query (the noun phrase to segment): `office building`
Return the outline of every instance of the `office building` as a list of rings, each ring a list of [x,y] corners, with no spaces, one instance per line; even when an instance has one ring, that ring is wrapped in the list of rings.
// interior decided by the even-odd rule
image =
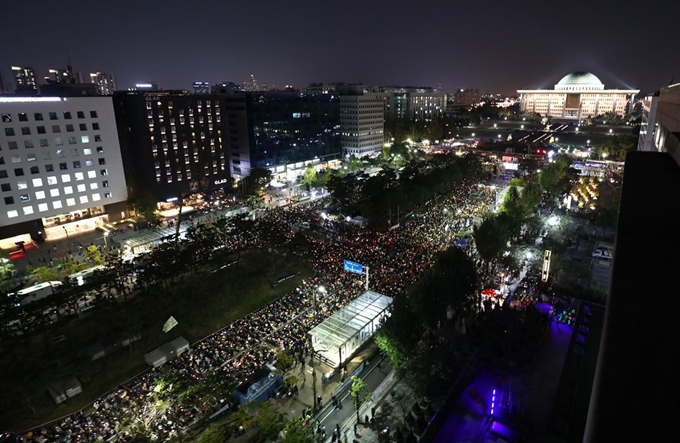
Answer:
[[[535,112],[545,117],[581,122],[585,119],[592,118],[611,112],[624,117],[629,111],[629,105],[634,102],[635,94],[639,93],[639,90],[625,89],[604,89],[604,84],[593,74],[586,72],[574,72],[563,77],[552,90],[545,89],[523,90],[517,91],[520,96],[520,107],[521,111]]]
[[[217,84],[211,86],[210,91],[211,94],[226,94],[236,92],[242,92],[242,87],[232,82],[224,82]]]
[[[359,157],[367,155],[372,156],[380,154],[384,144],[385,98],[379,93],[362,93],[358,95],[340,95],[340,120],[342,153],[346,157],[353,155]]]
[[[194,93],[197,94],[210,94],[211,92],[211,85],[207,82],[194,82],[193,85]]]
[[[223,96],[228,123],[228,133],[225,137],[229,144],[231,159],[231,173],[234,178],[241,178],[247,176],[251,168],[269,168],[275,172],[288,171],[287,180],[295,180],[295,171],[305,166],[305,162],[322,163],[341,158],[340,125],[340,98],[333,94],[305,94],[291,91],[263,92],[232,94]]]
[[[74,233],[92,230],[103,224],[126,216],[127,191],[111,97],[90,97],[80,98],[0,96],[0,195],[0,236],[2,248],[15,247],[14,242],[58,238]]]
[[[447,99],[447,94],[437,91],[430,87],[400,86],[370,86],[364,87],[364,91],[377,94],[383,99],[385,108],[385,118],[390,119],[431,120],[442,117],[446,111]]]
[[[457,89],[453,97],[453,104],[457,105],[461,105],[468,106],[478,104],[481,100],[480,93],[478,89]]]
[[[70,69],[48,69],[48,75],[43,78],[46,83],[72,83],[76,81],[73,78]]]
[[[249,92],[253,92],[258,91],[260,90],[257,79],[255,78],[254,74],[251,74],[249,79],[243,82],[243,91]]]
[[[30,67],[12,66],[11,68],[15,82],[15,93],[28,93],[35,94],[39,92],[39,85],[38,85],[34,68]]]
[[[226,146],[223,142],[225,124],[219,96],[169,92],[118,92],[113,97],[125,170],[130,195],[134,198],[149,197],[158,202],[174,201],[198,192],[212,192],[229,184],[229,156]]]
[[[90,82],[96,85],[97,95],[112,95],[117,89],[116,81],[115,76],[100,72],[94,72],[90,74]]]

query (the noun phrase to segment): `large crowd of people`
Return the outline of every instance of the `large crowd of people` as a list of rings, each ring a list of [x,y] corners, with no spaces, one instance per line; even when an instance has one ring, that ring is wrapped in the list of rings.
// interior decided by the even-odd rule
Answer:
[[[137,432],[145,432],[158,441],[166,441],[179,435],[193,422],[230,404],[234,388],[266,364],[273,361],[277,352],[285,348],[299,361],[310,353],[308,331],[346,304],[363,291],[364,280],[354,274],[343,272],[343,260],[347,259],[369,266],[371,289],[393,297],[400,296],[422,271],[432,266],[438,252],[452,245],[461,231],[469,230],[477,217],[492,208],[495,195],[487,188],[471,184],[460,185],[455,195],[430,202],[422,212],[406,216],[397,227],[385,232],[375,231],[340,219],[335,220],[324,212],[328,199],[318,200],[310,204],[272,210],[263,218],[255,222],[247,240],[231,238],[229,248],[265,246],[266,233],[274,226],[288,233],[304,224],[333,235],[308,235],[310,246],[308,257],[314,268],[314,277],[305,281],[293,291],[195,344],[186,352],[174,360],[132,379],[93,403],[92,407],[51,425],[31,431],[16,438],[22,442],[89,442],[112,439],[123,442],[132,440]],[[202,383],[205,389],[185,389],[186,394],[167,402],[158,402],[158,387],[168,376],[183,380],[185,386],[196,386]],[[317,291],[320,286],[325,288],[324,292]]]

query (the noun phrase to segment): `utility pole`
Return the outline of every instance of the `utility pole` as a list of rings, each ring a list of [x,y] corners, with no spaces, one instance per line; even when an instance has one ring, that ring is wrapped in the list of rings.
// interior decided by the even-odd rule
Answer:
[[[369,289],[369,267],[367,266],[365,266],[366,276],[365,288],[367,292]]]

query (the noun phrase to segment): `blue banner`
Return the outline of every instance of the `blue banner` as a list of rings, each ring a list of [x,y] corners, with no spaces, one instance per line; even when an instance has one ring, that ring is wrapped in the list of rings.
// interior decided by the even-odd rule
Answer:
[[[344,270],[353,273],[362,275],[363,273],[363,265],[358,263],[353,262],[348,260],[344,260]]]

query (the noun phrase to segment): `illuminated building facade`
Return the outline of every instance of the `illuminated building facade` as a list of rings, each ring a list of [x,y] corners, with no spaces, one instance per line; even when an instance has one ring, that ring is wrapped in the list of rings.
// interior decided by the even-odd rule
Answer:
[[[172,201],[194,193],[215,191],[229,184],[229,155],[223,137],[225,126],[221,101],[214,95],[197,95],[170,91],[164,92],[118,92],[113,97],[125,170],[130,195],[134,197],[149,197],[159,201]]]
[[[310,160],[325,160],[341,158],[340,127],[340,98],[334,94],[307,94],[291,91],[263,91],[228,94],[223,96],[228,125],[227,139],[230,147],[231,163],[231,173],[234,178],[241,178],[247,176],[252,168],[275,168],[280,166],[301,164]]]
[[[100,225],[126,216],[127,189],[111,97],[84,97],[80,98],[0,96],[0,212],[0,238],[2,247],[13,246],[14,242],[63,237],[67,234],[92,230]]]
[[[117,89],[116,81],[115,76],[100,72],[94,72],[90,74],[90,82],[96,85],[98,95],[112,95]]]
[[[11,69],[14,77],[16,89],[15,87],[16,93],[24,93],[28,92],[33,93],[37,93],[39,89],[34,68],[30,67],[12,66]]]
[[[520,95],[521,111],[535,112],[545,117],[567,120],[581,121],[588,118],[594,118],[605,113],[612,112],[620,116],[626,115],[629,111],[629,104],[633,102],[635,94],[639,93],[639,90],[619,89],[604,90],[604,84],[594,75],[587,72],[575,72],[562,78],[555,86],[553,90],[542,89],[532,90],[517,90]]]

